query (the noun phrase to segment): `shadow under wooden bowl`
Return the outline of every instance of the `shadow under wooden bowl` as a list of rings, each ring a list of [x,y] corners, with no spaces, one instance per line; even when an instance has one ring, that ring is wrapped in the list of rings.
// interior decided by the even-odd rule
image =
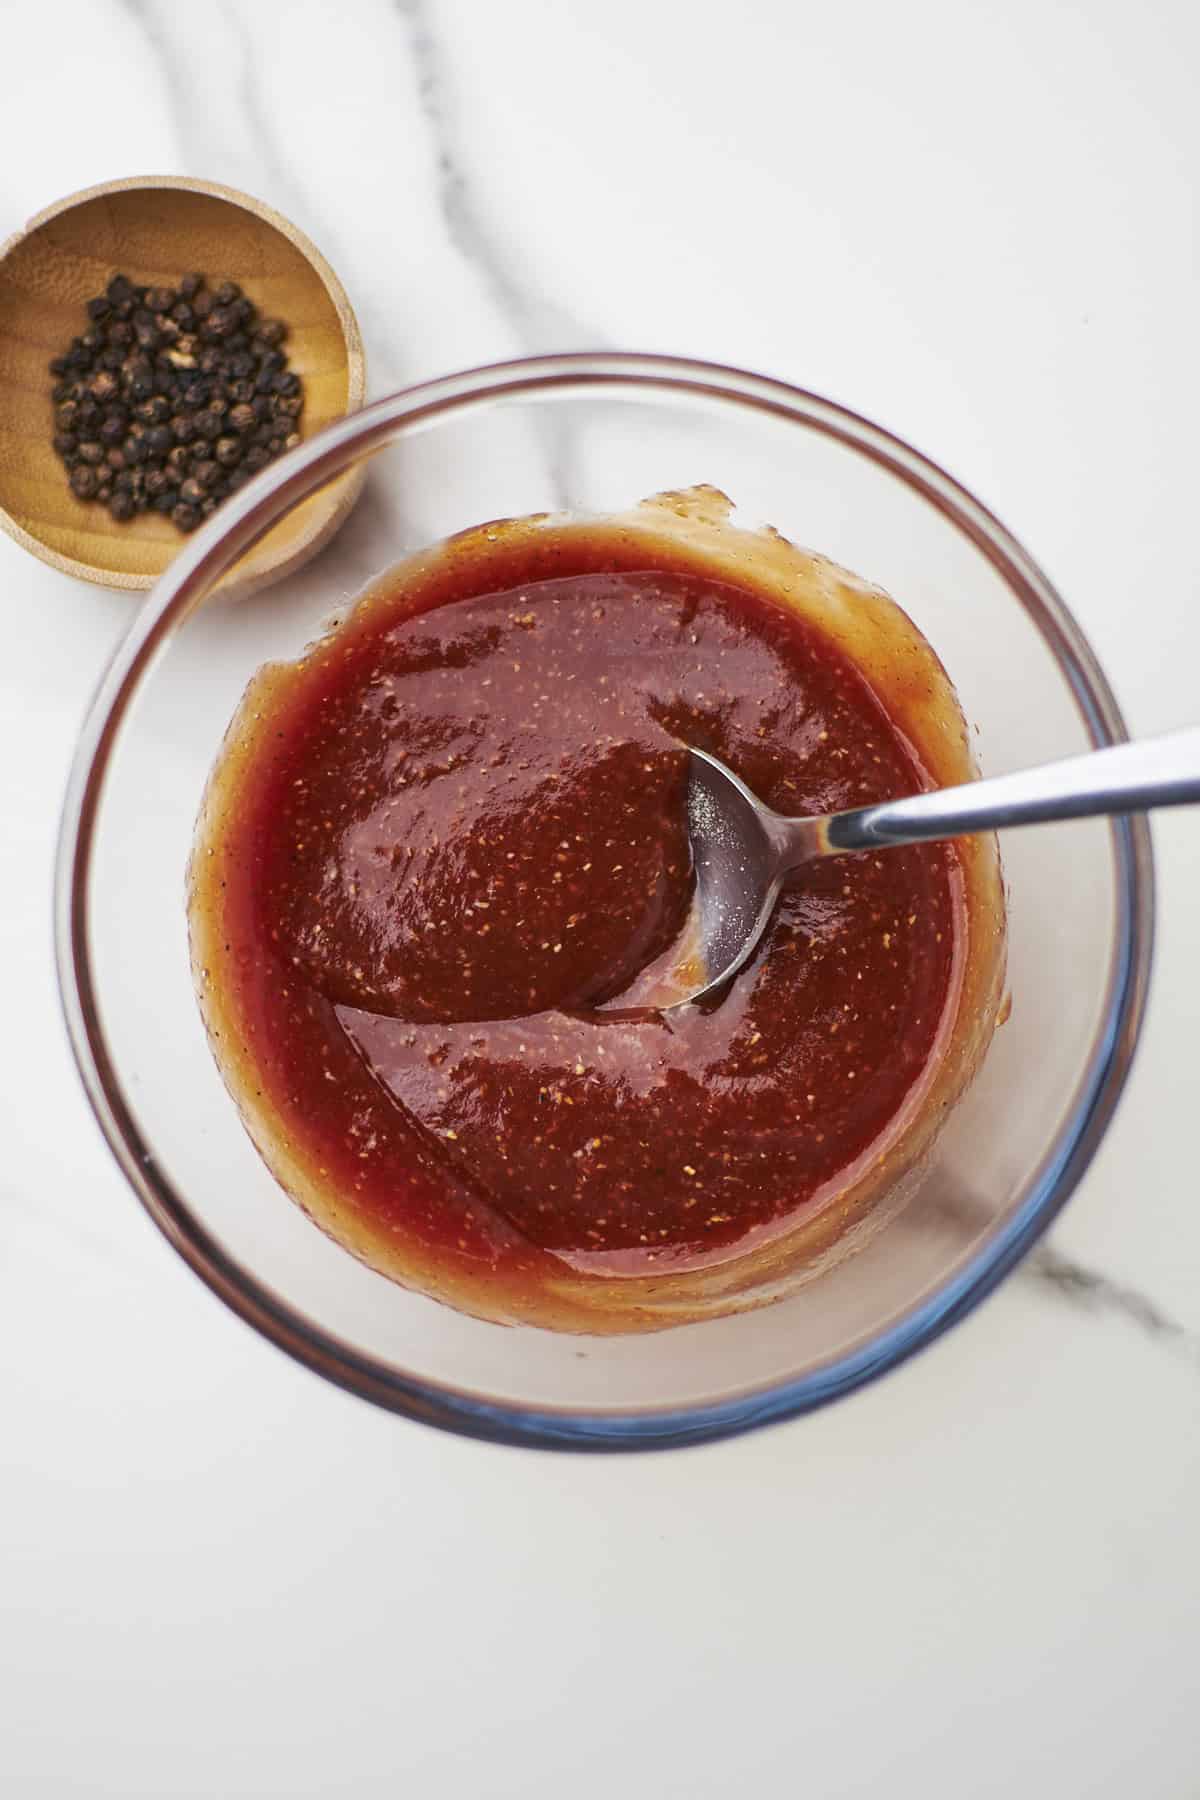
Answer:
[[[302,378],[305,402],[299,429],[304,439],[363,403],[365,363],[360,331],[345,291],[330,266],[307,238],[274,210],[235,190],[188,178],[146,177],[111,182],[66,198],[36,216],[0,249],[0,526],[27,549],[60,571],[111,587],[143,591],[150,588],[185,540],[170,520],[152,512],[118,524],[102,506],[77,500],[52,445],[51,359],[88,327],[83,305],[120,271],[138,282],[172,286],[190,269],[239,283],[262,315],[287,321],[289,366]],[[299,567],[332,537],[358,498],[366,472],[360,466],[297,506],[230,570],[222,587],[247,593]]]

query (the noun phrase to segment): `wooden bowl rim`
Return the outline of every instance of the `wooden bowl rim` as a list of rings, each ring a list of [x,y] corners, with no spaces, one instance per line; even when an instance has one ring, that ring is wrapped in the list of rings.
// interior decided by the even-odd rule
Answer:
[[[346,414],[360,409],[366,390],[365,352],[360,327],[344,286],[326,258],[306,234],[270,205],[225,184],[185,176],[149,175],[111,180],[77,191],[40,210],[0,245],[0,265],[22,243],[51,221],[81,205],[116,193],[143,190],[179,190],[197,193],[234,205],[272,226],[301,253],[325,286],[338,320],[345,349],[347,372]],[[8,536],[49,566],[97,585],[129,591],[145,591],[153,587],[160,576],[104,569],[57,552],[23,527],[0,502],[0,526]],[[256,570],[245,591],[256,589],[305,562],[333,535],[360,495],[364,476],[349,480],[331,513],[314,521],[313,529]]]

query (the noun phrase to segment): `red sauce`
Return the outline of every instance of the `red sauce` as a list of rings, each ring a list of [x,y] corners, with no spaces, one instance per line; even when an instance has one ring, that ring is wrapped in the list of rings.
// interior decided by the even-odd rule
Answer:
[[[217,1054],[273,1165],[304,1163],[329,1197],[322,1218],[371,1260],[400,1244],[405,1278],[439,1292],[453,1269],[528,1290],[557,1269],[628,1275],[699,1268],[787,1228],[881,1140],[930,1060],[949,1000],[959,929],[954,848],[935,845],[826,862],[791,880],[758,954],[716,1005],[664,1013],[603,1008],[678,932],[689,896],[681,742],[715,752],[779,811],[824,813],[922,787],[923,771],[859,670],[811,623],[766,597],[595,529],[590,535],[545,533],[479,559],[447,556],[385,586],[297,664],[271,670],[252,692],[255,750],[241,759],[235,728],[192,899],[209,951],[203,978],[226,1032]]]

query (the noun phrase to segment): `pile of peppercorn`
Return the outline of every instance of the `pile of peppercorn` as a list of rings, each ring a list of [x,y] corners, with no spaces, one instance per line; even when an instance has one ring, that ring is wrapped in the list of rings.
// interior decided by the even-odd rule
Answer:
[[[190,273],[173,288],[140,286],[118,273],[87,306],[90,327],[53,361],[54,447],[68,469],[71,489],[78,499],[104,503],[115,520],[126,521],[150,509],[168,516],[180,530],[190,531],[274,457],[296,445],[303,395],[299,376],[287,368],[282,321],[262,319],[236,282],[208,286],[200,273]]]

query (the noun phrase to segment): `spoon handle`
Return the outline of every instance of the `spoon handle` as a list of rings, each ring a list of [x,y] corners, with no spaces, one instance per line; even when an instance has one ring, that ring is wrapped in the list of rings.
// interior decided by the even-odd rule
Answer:
[[[1009,774],[835,814],[824,821],[819,852],[829,854],[938,839],[1020,825],[1200,802],[1200,727],[1191,727],[1165,736],[1114,746]],[[806,857],[814,854],[810,822],[804,821],[808,829],[801,852]]]

